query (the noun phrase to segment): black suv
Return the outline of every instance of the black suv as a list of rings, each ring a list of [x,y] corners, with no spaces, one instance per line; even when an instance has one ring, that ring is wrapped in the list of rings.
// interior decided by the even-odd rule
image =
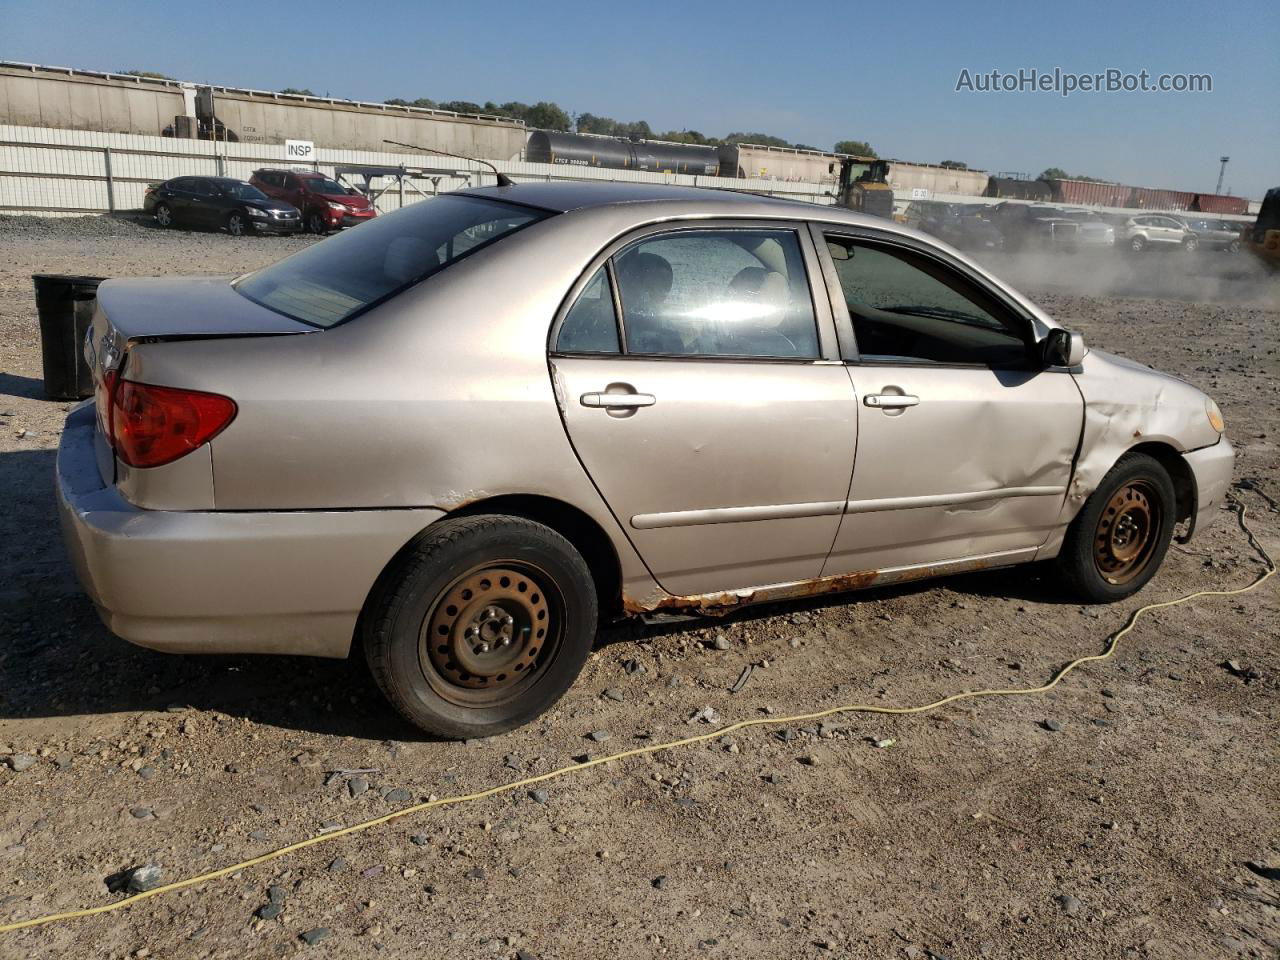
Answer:
[[[303,223],[296,207],[268,197],[254,186],[234,178],[187,176],[173,179],[148,187],[144,200],[144,212],[151,214],[158,226],[167,227],[180,224],[215,229],[225,229],[234,236],[253,234],[284,234],[297,232]]]

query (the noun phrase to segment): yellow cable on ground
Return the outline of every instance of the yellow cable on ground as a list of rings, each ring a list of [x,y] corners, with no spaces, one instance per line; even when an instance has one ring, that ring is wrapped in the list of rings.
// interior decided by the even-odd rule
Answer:
[[[1265,560],[1267,570],[1245,587],[1226,590],[1201,590],[1173,600],[1144,605],[1134,612],[1122,628],[1112,635],[1103,653],[1077,658],[1058,670],[1049,682],[1037,687],[1006,689],[989,689],[960,692],[920,706],[898,707],[859,704],[840,706],[814,712],[781,717],[769,717],[740,721],[707,733],[623,751],[472,793],[436,799],[409,806],[380,817],[293,843],[264,854],[209,872],[163,885],[108,904],[58,913],[0,925],[0,933],[4,933],[121,910],[147,899],[187,888],[277,859],[299,850],[373,828],[425,810],[465,803],[524,788],[621,759],[655,753],[716,739],[733,732],[757,726],[792,724],[848,713],[867,713],[899,715],[925,713],[962,700],[986,697],[1028,695],[1043,693],[1055,687],[1063,678],[1083,664],[1105,660],[1114,655],[1120,639],[1129,633],[1143,613],[1182,604],[1199,597],[1239,595],[1253,590],[1276,573],[1276,564],[1246,523],[1246,507],[1234,498],[1230,501],[1239,510],[1239,521],[1251,544]]]

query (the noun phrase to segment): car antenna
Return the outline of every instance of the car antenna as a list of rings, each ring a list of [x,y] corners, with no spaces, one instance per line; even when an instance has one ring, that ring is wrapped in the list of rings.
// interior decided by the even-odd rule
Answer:
[[[497,186],[502,187],[514,186],[516,184],[504,173],[499,171],[492,162],[462,154],[445,151],[433,148],[420,146],[387,139],[383,139],[386,143],[434,154],[462,159],[487,166],[494,172],[497,182]]]

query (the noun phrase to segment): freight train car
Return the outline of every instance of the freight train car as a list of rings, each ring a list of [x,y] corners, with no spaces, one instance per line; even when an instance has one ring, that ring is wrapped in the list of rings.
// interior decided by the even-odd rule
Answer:
[[[1248,200],[1245,198],[1227,195],[1207,194],[1197,194],[1190,209],[1198,212],[1225,215],[1246,215],[1248,211]]]
[[[992,198],[1046,202],[1052,199],[1052,191],[1049,183],[1042,180],[1034,180],[1015,177],[1007,177],[991,176],[983,195]]]
[[[1112,207],[1123,207],[1127,206],[1132,188],[1118,183],[1071,179],[1053,179],[1048,182],[1054,202],[1076,205],[1092,205]]]
[[[895,161],[889,161],[888,183],[898,197],[912,198],[913,190],[927,190],[929,198],[937,194],[983,197],[990,178],[985,171],[960,169],[930,164],[918,164]]]
[[[843,155],[799,148],[790,148],[742,143],[721,145],[718,149],[719,159],[719,176],[814,183],[832,186],[839,182]]]
[[[387,138],[450,152],[492,160],[519,159],[528,131],[519,120],[410,107],[281,94],[237,88],[199,86],[185,82],[0,62],[0,124],[151,135],[169,135],[225,139],[250,143],[283,144],[286,139],[309,140],[321,148],[385,151]]]
[[[1168,211],[1186,211],[1190,209],[1196,195],[1190,192],[1134,187],[1125,206],[1136,209]]]
[[[529,162],[575,166],[716,176],[721,166],[716,147],[699,145],[543,130],[534,130],[529,138],[524,158]]]

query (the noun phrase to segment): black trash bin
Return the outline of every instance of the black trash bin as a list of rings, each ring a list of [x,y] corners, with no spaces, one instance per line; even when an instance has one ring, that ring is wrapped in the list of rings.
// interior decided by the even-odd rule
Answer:
[[[94,312],[97,289],[103,278],[79,276],[37,274],[33,278],[41,335],[45,394],[52,399],[79,399],[93,394],[92,372],[84,356],[84,343]]]

